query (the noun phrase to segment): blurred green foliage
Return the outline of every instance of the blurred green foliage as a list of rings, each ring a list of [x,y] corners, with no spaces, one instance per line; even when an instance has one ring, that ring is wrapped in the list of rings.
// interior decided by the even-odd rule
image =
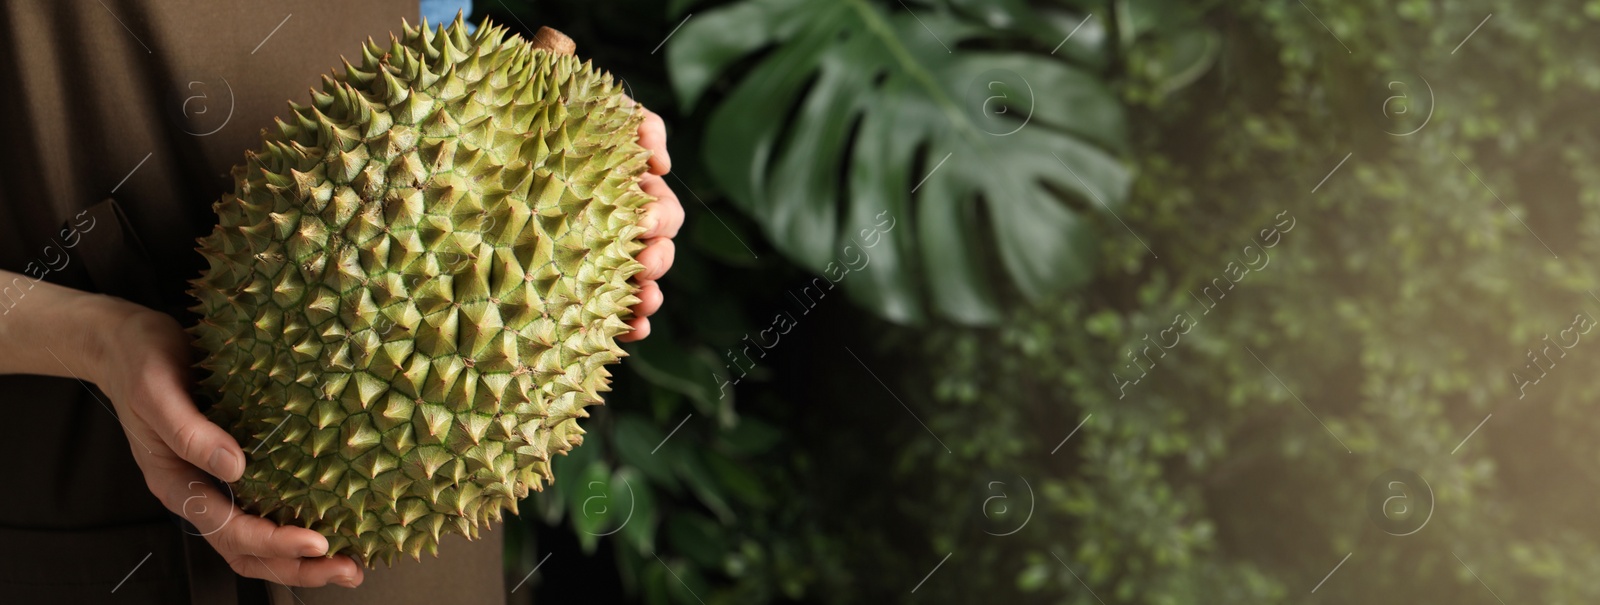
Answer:
[[[951,509],[988,481],[1030,479],[1039,504],[1029,528],[1002,540],[929,519],[929,552],[994,563],[939,586],[973,600],[1076,603],[1123,602],[1591,603],[1600,597],[1587,572],[1600,565],[1600,532],[1587,512],[1600,487],[1588,465],[1600,457],[1593,409],[1600,358],[1578,344],[1542,352],[1549,342],[1572,343],[1600,307],[1592,266],[1600,198],[1595,138],[1584,113],[1600,84],[1590,31],[1600,13],[1581,15],[1564,6],[1374,1],[1347,3],[1220,3],[1192,16],[1220,42],[1215,67],[1181,90],[1148,76],[1167,73],[1187,39],[1154,29],[1130,47],[1120,87],[1133,110],[1139,178],[1123,218],[1155,251],[1128,237],[1107,236],[1099,277],[1079,296],[1023,315],[997,330],[941,332],[928,348],[945,354],[904,388],[928,383],[939,410],[925,417],[934,433],[970,435],[974,448],[901,450],[895,465],[947,478],[937,488],[899,496]],[[1437,500],[1427,524],[1410,536],[1390,536],[1373,523],[1370,484],[1391,467],[1416,471]],[[1259,271],[1229,270],[1259,254],[1246,249],[1287,211],[1296,221]],[[1146,334],[1165,342],[1179,313],[1196,321],[1171,349],[1146,351]],[[1156,11],[1167,2],[1134,2],[1119,8]],[[1053,456],[1050,450],[1087,416],[1082,428]]]
[[[1588,123],[1600,80],[1599,3],[1502,5],[1485,1],[1223,2],[816,2],[803,9],[767,0],[702,5],[563,1],[522,4],[490,16],[561,28],[671,123],[678,190],[690,215],[654,334],[623,365],[606,407],[587,423],[588,442],[557,467],[558,486],[532,499],[508,562],[513,583],[551,552],[534,583],[542,601],[631,599],[651,603],[875,602],[1016,603],[1590,603],[1600,601],[1600,532],[1589,509],[1600,488],[1600,417],[1591,413],[1600,349],[1586,340],[1530,359],[1600,301],[1588,260],[1600,252],[1600,149]],[[937,320],[914,330],[878,318],[912,318],[885,309],[942,309],[935,286],[948,277],[922,256],[933,245],[1015,272],[1000,249],[946,241],[920,228],[915,210],[896,249],[919,270],[841,283],[868,314],[831,298],[756,363],[740,365],[726,354],[784,310],[846,231],[797,229],[738,179],[777,168],[729,128],[779,128],[791,106],[757,103],[754,78],[792,86],[826,72],[851,81],[862,116],[888,110],[851,69],[852,45],[820,50],[828,34],[860,35],[875,14],[904,45],[928,44],[916,19],[941,32],[979,32],[948,54],[1051,62],[1051,46],[1083,23],[1045,71],[1012,70],[1024,79],[1063,69],[1092,74],[1120,103],[1126,132],[1103,147],[1136,176],[1116,215],[1081,211],[1056,240],[1007,242],[1040,264],[1082,272],[1083,285],[1029,305],[1019,286],[985,281],[994,327],[968,328]],[[1408,536],[1386,534],[1373,520],[1371,483],[1392,467],[1417,472],[1436,500],[1426,526]],[[844,168],[837,153],[767,143],[802,180],[931,168],[943,153],[934,145]],[[855,210],[825,187],[791,207],[827,227]],[[1028,123],[1029,136],[1078,137],[1074,130]],[[779,74],[780,58],[828,65]],[[693,16],[657,56],[650,52],[692,10]],[[898,146],[941,126],[918,124]],[[931,191],[894,202],[914,209]],[[935,118],[906,107],[906,120]],[[882,55],[858,61],[878,70]]]
[[[887,216],[907,219],[915,228],[894,230],[860,273],[841,285],[859,303],[896,322],[921,322],[929,307],[940,316],[964,323],[994,323],[1013,292],[1030,301],[1044,301],[1090,278],[1096,233],[1085,218],[1124,201],[1130,174],[1116,156],[1126,144],[1123,108],[1091,66],[1105,63],[1105,45],[1076,46],[1057,57],[1048,51],[1072,31],[1071,21],[1042,19],[1020,2],[942,2],[915,10],[854,0],[748,0],[706,10],[685,24],[667,47],[667,60],[682,107],[695,107],[714,83],[732,82],[710,113],[701,154],[705,168],[732,201],[755,219],[776,248],[815,274],[831,275],[863,242],[858,232]]]

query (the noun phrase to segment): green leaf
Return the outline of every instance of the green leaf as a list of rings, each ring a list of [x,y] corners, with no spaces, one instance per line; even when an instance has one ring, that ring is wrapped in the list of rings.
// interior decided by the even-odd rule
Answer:
[[[634,414],[618,413],[614,430],[617,455],[622,462],[636,468],[650,480],[675,490],[680,486],[676,475],[670,466],[667,456],[658,451],[653,451],[665,438],[665,433],[647,419]],[[669,448],[673,446],[669,443],[662,448]]]
[[[894,321],[916,322],[931,309],[946,318],[981,324],[999,318],[1005,283],[1038,302],[1088,279],[1095,249],[1093,228],[1080,209],[1102,211],[1125,200],[1130,176],[1115,155],[1126,142],[1124,113],[1115,96],[1090,73],[1053,56],[1023,52],[962,49],[962,42],[1002,37],[998,31],[941,13],[886,12],[861,0],[748,0],[696,16],[668,45],[668,62],[680,100],[691,107],[734,62],[765,52],[750,72],[740,75],[712,112],[705,137],[706,168],[736,203],[762,226],[776,248],[805,267],[843,285],[853,300]]]
[[[1017,587],[1024,592],[1036,592],[1043,588],[1049,579],[1053,570],[1049,566],[1042,563],[1034,563],[1025,568],[1017,577]]]
[[[949,0],[949,4],[953,7],[975,16],[981,21],[994,28],[1027,27],[1031,11],[1023,0]]]
[[[565,513],[565,501],[549,489],[532,493],[527,500],[532,502],[539,518],[548,524],[553,525],[559,523]]]
[[[676,603],[680,605],[705,605],[699,594],[709,594],[709,588],[705,579],[700,572],[697,566],[681,564],[674,560],[671,569],[673,579],[669,581],[670,593]]]
[[[718,484],[701,459],[696,451],[690,449],[674,450],[673,466],[699,501],[714,513],[724,522],[732,522],[736,517],[722,492],[722,486]]]
[[[669,17],[676,18],[681,15],[689,8],[693,6],[698,0],[668,0],[667,7],[667,13]]]
[[[599,462],[600,453],[605,447],[605,433],[601,431],[589,431],[585,436],[585,443],[581,446],[573,448],[565,455],[554,456],[551,464],[554,481],[553,485],[538,496],[546,520],[553,523],[561,518],[568,507],[573,504],[572,495],[582,488],[584,480],[590,466]]]
[[[1072,59],[1077,62],[1099,68],[1107,65],[1105,15],[1095,18],[1092,12],[1045,4],[1034,6],[1024,0],[946,0],[953,9],[994,29],[1019,34],[1051,49],[1051,54]],[[1090,10],[1098,10],[1101,3],[1094,1]]]
[[[673,590],[683,590],[672,578],[664,563],[658,562],[654,556],[645,558],[641,583],[647,605],[668,605],[673,602],[671,597]]]
[[[740,227],[739,222],[729,223],[715,219],[711,220],[691,220],[684,226],[688,231],[688,239],[700,249],[721,263],[737,267],[756,267],[759,263],[759,259],[752,250],[746,247],[751,238]]]
[[[1159,34],[1187,27],[1194,23],[1214,2],[1210,1],[1191,3],[1177,3],[1166,0],[1116,0],[1115,5],[1117,19],[1122,31],[1119,37],[1124,46],[1133,44],[1142,36],[1153,33]]]
[[[771,499],[767,488],[763,485],[760,477],[746,468],[722,455],[714,452],[704,452],[704,459],[707,466],[727,492],[746,505],[758,509],[764,509],[771,505]]]
[[[734,390],[729,383],[726,367],[714,364],[715,354],[685,354],[684,348],[666,339],[647,339],[630,345],[627,349],[631,357],[625,365],[653,384],[682,394],[690,398],[701,413],[726,420],[732,413]]]
[[[1069,59],[1099,70],[1110,63],[1111,34],[1105,12],[1097,7],[1086,10],[1071,10],[1059,7],[1047,6],[1036,8],[1039,27],[1030,28],[1028,32],[1040,43],[1052,47],[1052,55]]]
[[[729,549],[722,526],[715,521],[697,513],[685,513],[672,516],[665,525],[665,535],[674,552],[683,555],[698,566],[709,569],[719,569],[722,565],[722,558]]]
[[[642,581],[645,575],[645,569],[647,565],[656,565],[654,558],[650,553],[642,553],[628,548],[617,548],[614,553],[619,577],[625,593],[632,597],[637,597],[640,593]]]
[[[618,505],[627,506],[632,503],[619,503],[616,493],[611,489],[611,471],[603,462],[595,461],[588,465],[579,478],[577,489],[569,489],[563,492],[572,511],[571,517],[575,532],[585,554],[592,554],[595,550],[602,533],[611,531],[608,524]],[[631,499],[627,494],[622,494],[623,498]]]
[[[766,452],[782,440],[784,435],[780,429],[765,421],[752,417],[742,417],[735,426],[719,433],[719,439],[726,446],[725,450],[737,456],[755,456]]]
[[[640,553],[654,552],[655,546],[655,535],[659,518],[652,486],[634,469],[627,467],[621,467],[613,474],[611,488],[612,494],[620,494],[627,502],[618,506],[628,506],[627,512],[620,512],[613,516],[617,524],[617,534],[622,542]]]
[[[1147,76],[1158,84],[1160,94],[1167,95],[1191,84],[1210,70],[1221,50],[1221,38],[1215,31],[1201,26],[1175,32],[1169,36],[1155,58],[1145,66]]]

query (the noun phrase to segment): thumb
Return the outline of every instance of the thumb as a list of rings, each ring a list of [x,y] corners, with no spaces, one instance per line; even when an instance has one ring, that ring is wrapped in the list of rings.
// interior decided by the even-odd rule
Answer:
[[[245,465],[245,456],[239,445],[230,434],[201,414],[184,388],[179,372],[159,372],[154,375],[148,375],[141,401],[135,408],[140,417],[177,456],[216,477],[229,482],[237,481],[242,475]]]

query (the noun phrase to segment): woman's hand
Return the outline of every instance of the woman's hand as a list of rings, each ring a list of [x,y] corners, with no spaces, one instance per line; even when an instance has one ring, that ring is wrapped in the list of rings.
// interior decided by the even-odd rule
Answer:
[[[329,544],[321,534],[304,528],[280,526],[261,517],[247,514],[211,478],[236,481],[244,471],[245,454],[230,434],[201,415],[189,395],[190,338],[170,316],[118,299],[39,281],[0,314],[0,374],[33,374],[75,378],[97,384],[109,399],[151,492],[170,510],[188,520],[240,575],[289,585],[315,587],[331,583],[351,587],[361,583],[364,572],[348,556],[324,557]],[[0,283],[30,283],[29,278],[0,270]]]
[[[353,588],[361,583],[364,572],[348,556],[324,557],[328,547],[327,539],[311,529],[279,525],[241,510],[228,493],[218,489],[208,475],[231,482],[240,479],[245,467],[244,451],[231,435],[201,414],[189,396],[190,337],[172,317],[128,303],[110,312],[103,344],[90,374],[111,400],[130,442],[134,457],[144,474],[148,488],[167,508],[188,520],[240,575],[293,586],[315,587],[331,583]]]
[[[671,267],[675,254],[673,241],[684,221],[684,211],[677,197],[662,178],[670,171],[671,161],[666,148],[666,129],[663,120],[655,113],[645,110],[646,117],[639,130],[639,143],[652,152],[648,172],[641,183],[643,190],[657,199],[645,205],[646,214],[642,221],[647,230],[641,237],[647,247],[637,255],[637,260],[647,268],[635,278],[641,290],[637,295],[641,302],[633,307],[634,317],[626,322],[636,330],[618,337],[623,342],[637,341],[650,335],[649,317],[659,309],[664,299],[657,282]]]

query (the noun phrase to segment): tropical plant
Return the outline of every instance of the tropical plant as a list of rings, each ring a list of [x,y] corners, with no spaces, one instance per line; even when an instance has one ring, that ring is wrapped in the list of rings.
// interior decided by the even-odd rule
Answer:
[[[708,101],[717,103],[706,124],[703,162],[715,182],[759,224],[774,246],[803,267],[839,282],[851,270],[838,271],[863,246],[861,232],[886,216],[911,225],[884,236],[885,242],[843,287],[857,302],[896,322],[920,322],[931,308],[938,316],[970,324],[997,320],[1014,293],[1038,303],[1090,278],[1098,229],[1085,215],[1109,212],[1124,201],[1130,176],[1119,156],[1125,150],[1126,124],[1121,104],[1100,76],[1112,50],[1105,26],[1074,10],[1034,10],[1021,3],[942,2],[914,7],[853,0],[748,0],[706,10],[685,23],[669,44],[667,60],[680,103],[687,109]]]
[[[1510,12],[1488,2],[1204,3],[1140,0],[1058,7],[1010,2],[814,2],[814,14],[788,1],[750,0],[659,16],[641,2],[621,21],[576,1],[559,3],[558,23],[628,77],[648,104],[669,113],[683,183],[705,200],[681,251],[661,332],[626,363],[608,408],[592,422],[593,458],[568,461],[575,488],[553,492],[561,521],[534,532],[541,548],[573,548],[618,522],[582,520],[588,480],[647,488],[646,526],[594,540],[587,572],[630,584],[643,602],[1018,602],[1022,603],[1363,602],[1596,602],[1600,548],[1587,505],[1598,488],[1594,381],[1600,359],[1572,341],[1575,314],[1600,317],[1599,285],[1581,260],[1600,254],[1600,151],[1582,109],[1600,87],[1593,30],[1600,8],[1532,5]],[[858,205],[857,176],[893,169],[866,163],[866,123],[900,119],[884,100],[927,91],[904,107],[905,116],[943,116],[936,89],[977,127],[1017,126],[1027,85],[998,77],[1002,115],[972,110],[964,83],[910,79],[908,65],[943,74],[979,53],[1031,65],[1082,24],[1059,50],[1067,69],[1089,72],[1124,105],[1126,133],[1113,145],[1065,128],[1041,128],[1137,166],[1124,202],[1097,188],[1117,218],[1069,187],[1049,189],[1099,236],[1054,248],[1088,280],[1071,295],[1028,306],[990,222],[968,221],[969,239],[927,238],[919,212],[941,197],[989,182],[958,171],[938,190],[917,182],[963,144],[955,124],[899,130],[919,142],[901,156],[907,229],[890,240],[908,282],[854,276],[840,284],[879,315],[899,320],[952,316],[937,298],[925,247],[948,244],[988,272],[991,309],[1017,310],[991,327],[900,328],[839,306],[823,308],[737,385],[738,406],[694,394],[722,393],[727,351],[836,258]],[[1416,534],[1394,536],[1370,488],[1397,466],[1428,482],[1432,503],[1402,491],[1404,502],[1436,512]],[[563,549],[540,570],[545,596],[562,597],[562,583]],[[857,120],[840,134],[809,113],[833,102]],[[1183,313],[1194,319],[1175,346],[1148,348]],[[642,56],[682,22],[665,47],[673,80]],[[982,219],[998,205],[987,196],[963,206]],[[818,195],[804,199],[771,193],[779,181]],[[850,152],[798,159],[805,144]],[[514,557],[518,579],[540,559]],[[802,267],[780,262],[756,232]],[[664,438],[657,453],[623,450]],[[627,498],[611,494],[609,511],[627,511]],[[902,64],[891,41],[918,51]],[[1281,236],[1266,249],[1264,228]]]
[[[804,343],[788,345],[779,358],[750,372],[719,360],[718,350],[733,350],[775,310],[785,309],[783,285],[811,281],[768,251],[743,218],[724,209],[719,179],[705,179],[695,149],[731,149],[725,129],[713,126],[735,97],[714,108],[702,101],[694,114],[676,109],[645,33],[671,30],[675,21],[609,18],[614,13],[579,2],[556,2],[529,11],[491,12],[501,23],[555,25],[578,40],[581,52],[623,77],[632,95],[670,118],[681,180],[673,182],[691,212],[672,279],[664,283],[671,303],[655,321],[656,335],[631,349],[607,406],[587,424],[589,445],[557,464],[558,486],[528,503],[542,523],[520,522],[509,545],[509,578],[521,581],[537,565],[539,595],[559,599],[568,594],[597,598],[593,585],[617,585],[646,602],[765,602],[775,599],[842,600],[866,577],[843,566],[860,540],[822,520],[838,501],[799,487],[822,456],[794,440],[816,441],[806,399],[781,383],[809,382],[792,369],[811,355]],[[1018,3],[953,2],[899,14],[891,5],[830,3],[820,15],[794,14],[858,40],[852,53],[915,47],[917,56],[887,63],[874,59],[854,67],[880,69],[882,81],[861,83],[835,57],[816,54],[833,41],[812,31],[774,34],[763,44],[734,48],[700,68],[667,46],[674,70],[701,74],[700,92],[737,88],[741,53],[787,52],[829,63],[828,76],[864,86],[875,99],[852,109],[861,122],[891,120],[910,129],[876,143],[852,133],[845,147],[916,140],[899,162],[924,161],[899,173],[941,172],[927,151],[934,142],[987,153],[1015,154],[1010,142],[1062,158],[1002,168],[1031,179],[1048,172],[1054,185],[1017,187],[974,172],[970,162],[922,185],[924,199],[903,195],[903,202],[954,204],[980,225],[981,196],[1016,188],[1073,224],[1066,232],[1012,234],[1053,248],[1020,261],[1048,275],[1014,288],[1044,292],[1086,276],[1074,273],[1094,261],[1084,220],[1097,220],[1122,198],[1128,176],[1113,157],[1125,145],[1121,112],[1095,75],[1109,69],[1117,52],[1102,21],[1121,21],[1108,11],[1097,21],[1084,8],[1026,7]],[[847,288],[877,311],[902,320],[921,318],[929,304],[915,258],[942,250],[937,230],[873,249],[872,278],[855,278]],[[1009,296],[987,294],[1005,283],[982,276],[954,286],[934,308],[968,321],[991,318]],[[952,262],[1002,264],[1005,252],[983,229],[965,228]],[[941,96],[920,104],[922,125],[882,104],[919,90]],[[742,11],[745,2],[699,15],[673,38],[702,38],[697,22],[729,23],[715,11]],[[974,84],[961,90],[929,88],[928,72],[964,78]],[[807,324],[814,336],[855,323],[836,313]],[[1067,119],[1058,106],[1044,107],[1046,92],[1090,112]],[[935,29],[949,36],[953,57],[929,57]],[[858,180],[892,167],[881,161],[862,170],[845,167]],[[827,198],[802,213],[827,212],[849,200]],[[1046,254],[1071,254],[1064,266],[1047,261]],[[622,11],[654,16],[647,2]],[[1013,228],[1025,211],[1005,205]],[[1004,71],[973,71],[988,58]],[[833,244],[802,242],[799,249],[826,250]],[[586,562],[572,562],[572,550],[590,554]],[[760,5],[797,12],[797,7],[766,2]],[[562,558],[547,561],[540,552],[554,549]],[[1070,161],[1083,181],[1061,170]],[[918,183],[900,183],[904,193],[920,188]],[[743,405],[734,413],[734,391]]]
[[[1600,538],[1586,512],[1600,481],[1584,462],[1600,458],[1594,407],[1600,358],[1583,353],[1600,304],[1594,272],[1581,260],[1599,254],[1600,181],[1592,174],[1600,153],[1581,107],[1600,87],[1592,40],[1583,35],[1600,16],[1547,5],[1506,15],[1491,3],[1290,3],[1254,1],[1212,7],[1201,18],[1224,36],[1216,68],[1180,92],[1141,79],[1175,42],[1158,38],[1132,52],[1119,88],[1135,105],[1133,147],[1140,171],[1123,218],[1154,250],[1129,237],[1107,237],[1091,295],[1023,313],[995,329],[941,331],[920,347],[887,350],[879,360],[924,349],[943,359],[893,385],[950,448],[922,442],[848,453],[853,459],[888,459],[901,508],[883,534],[924,537],[886,550],[863,548],[849,566],[873,565],[890,556],[973,571],[932,576],[926,587],[946,601],[1094,603],[1595,602],[1600,596],[1587,574],[1600,566]],[[899,585],[862,589],[880,598],[927,573],[907,564],[882,575]],[[996,512],[996,501],[1036,513],[1016,535],[994,536],[1023,522]],[[907,416],[898,427],[872,426],[871,434],[921,431]]]

